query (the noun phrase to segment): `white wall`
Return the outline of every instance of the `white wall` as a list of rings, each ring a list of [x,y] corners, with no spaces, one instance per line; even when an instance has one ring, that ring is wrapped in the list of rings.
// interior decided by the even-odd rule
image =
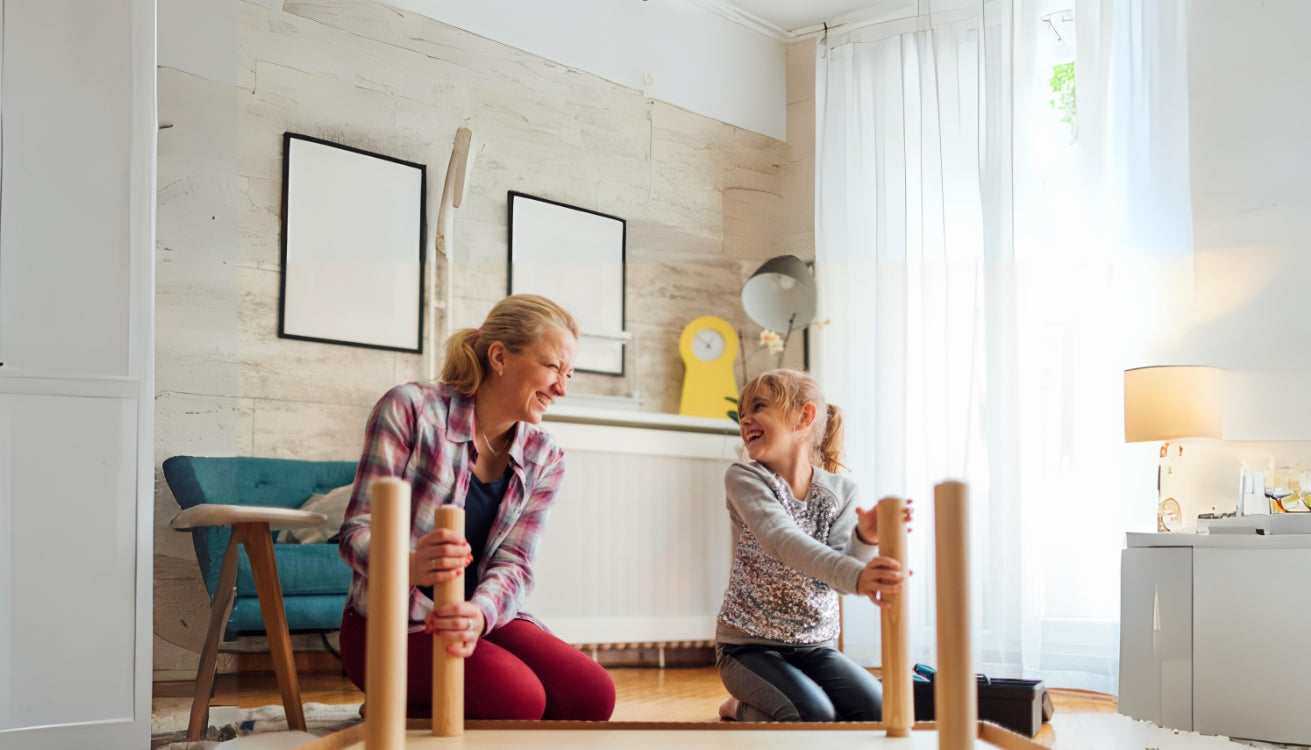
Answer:
[[[781,140],[787,139],[785,44],[780,40],[727,19],[690,0],[554,0],[545,3],[532,0],[391,0],[387,3],[644,93],[648,97],[720,121]],[[219,81],[233,82],[236,73],[231,51],[237,43],[230,0],[160,0],[160,64]],[[283,6],[278,0],[253,0],[273,11]]]
[[[633,0],[553,0],[547,3],[518,0],[391,0],[394,4],[496,41],[645,92],[646,96],[749,130],[786,141],[785,43],[726,19],[689,0],[659,0],[650,3]]]
[[[1311,117],[1311,58],[1306,53],[1306,34],[1311,31],[1311,4],[1300,0],[1210,0],[1193,4],[1190,39],[1190,158],[1194,241],[1195,314],[1178,344],[1174,363],[1206,364],[1226,369],[1221,403],[1225,440],[1193,443],[1175,466],[1178,476],[1166,478],[1162,493],[1180,495],[1186,520],[1207,511],[1227,512],[1235,509],[1241,461],[1258,468],[1270,459],[1311,466],[1311,402],[1311,139],[1306,136]]]
[[[231,84],[236,83],[237,14],[235,0],[157,0],[158,11],[157,46],[159,66],[178,70],[205,79]],[[274,0],[266,0],[266,5]]]
[[[1182,358],[1238,371],[1226,421],[1226,438],[1253,440],[1311,438],[1311,250],[1311,139],[1306,135],[1311,118],[1311,56],[1306,53],[1306,36],[1311,30],[1311,4],[1300,0],[1269,0],[1259,3],[1228,0],[1193,3],[1190,57],[1190,133],[1195,255],[1196,313],[1190,333],[1182,343]]]

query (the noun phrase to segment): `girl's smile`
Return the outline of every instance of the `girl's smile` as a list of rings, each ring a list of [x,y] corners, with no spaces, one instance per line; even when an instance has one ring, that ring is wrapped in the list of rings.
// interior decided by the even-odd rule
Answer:
[[[739,432],[749,458],[761,464],[786,481],[797,498],[804,498],[809,487],[812,474],[811,458],[816,407],[811,403],[805,403],[797,410],[789,410],[775,401],[775,395],[766,391],[757,393],[739,405]]]
[[[777,405],[766,402],[764,398],[758,397],[741,410],[739,431],[751,459],[767,465],[780,462],[784,457],[793,451],[792,444],[796,442],[796,431],[791,428],[785,415]]]

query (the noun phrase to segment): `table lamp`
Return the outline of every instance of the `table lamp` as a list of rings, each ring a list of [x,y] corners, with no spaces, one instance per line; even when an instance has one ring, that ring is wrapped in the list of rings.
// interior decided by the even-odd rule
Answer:
[[[785,340],[792,331],[800,329],[812,323],[816,314],[817,296],[815,279],[805,262],[793,255],[782,255],[770,259],[760,266],[743,286],[741,296],[743,307],[750,319],[764,328],[782,334]]]
[[[1162,497],[1161,467],[1165,466],[1167,474],[1172,472],[1171,456],[1182,456],[1183,448],[1178,441],[1184,438],[1221,438],[1220,420],[1217,407],[1219,383],[1219,369],[1200,366],[1155,366],[1126,370],[1124,374],[1124,425],[1126,442],[1162,441],[1159,456],[1157,483],[1158,497],[1158,531],[1178,531],[1182,524],[1182,513],[1177,500],[1172,497]]]

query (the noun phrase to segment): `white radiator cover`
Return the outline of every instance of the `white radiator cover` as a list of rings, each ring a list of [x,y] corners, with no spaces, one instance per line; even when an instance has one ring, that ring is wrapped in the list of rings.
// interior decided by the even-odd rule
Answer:
[[[714,641],[715,618],[728,577],[730,540],[723,485],[723,474],[741,446],[733,424],[725,420],[681,419],[661,414],[657,426],[624,426],[548,421],[544,426],[565,449],[566,471],[560,494],[548,522],[534,569],[535,587],[524,607],[565,641],[582,646],[660,645]],[[628,415],[624,420],[640,420],[642,415]]]

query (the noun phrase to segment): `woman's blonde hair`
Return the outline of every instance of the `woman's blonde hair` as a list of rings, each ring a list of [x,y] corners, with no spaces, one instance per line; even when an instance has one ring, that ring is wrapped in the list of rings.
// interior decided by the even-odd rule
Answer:
[[[816,406],[816,418],[812,426],[814,440],[811,453],[811,462],[830,472],[835,472],[840,468],[847,468],[841,462],[844,444],[843,413],[837,406],[826,403],[816,380],[808,373],[787,369],[775,369],[758,376],[745,385],[739,395],[739,411],[757,398],[781,408],[789,418],[795,418],[805,404],[810,403]]]
[[[577,323],[569,312],[551,300],[537,295],[521,294],[507,297],[496,303],[479,328],[460,329],[445,341],[445,357],[440,376],[442,382],[452,385],[468,396],[476,392],[489,372],[488,349],[491,343],[499,340],[511,353],[518,353],[539,340],[548,330],[557,329],[567,330],[577,338],[579,334]]]

